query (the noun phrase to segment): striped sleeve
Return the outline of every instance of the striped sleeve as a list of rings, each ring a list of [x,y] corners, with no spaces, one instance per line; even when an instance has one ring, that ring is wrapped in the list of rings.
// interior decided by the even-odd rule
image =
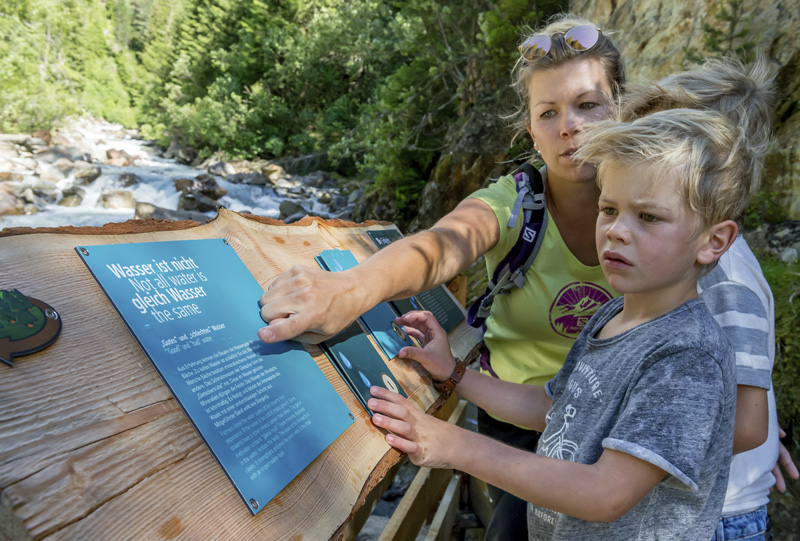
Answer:
[[[737,385],[746,385],[769,389],[771,381],[772,360],[770,356],[769,339],[770,341],[769,321],[764,307],[758,296],[751,290],[741,284],[729,281],[720,281],[702,291],[702,298],[715,320],[722,329],[735,352],[736,361]]]

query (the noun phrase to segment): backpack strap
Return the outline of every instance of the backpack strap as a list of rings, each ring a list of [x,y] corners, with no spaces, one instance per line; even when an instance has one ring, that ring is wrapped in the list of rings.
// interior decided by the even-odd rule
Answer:
[[[499,263],[490,277],[486,290],[471,306],[468,312],[467,322],[474,327],[483,327],[489,314],[495,295],[506,293],[515,287],[522,287],[525,280],[525,274],[535,258],[544,237],[547,221],[547,215],[545,207],[545,186],[540,172],[529,163],[525,163],[514,177],[516,185],[517,195],[507,226],[513,228],[521,215],[524,219],[520,234],[515,244],[509,252]]]

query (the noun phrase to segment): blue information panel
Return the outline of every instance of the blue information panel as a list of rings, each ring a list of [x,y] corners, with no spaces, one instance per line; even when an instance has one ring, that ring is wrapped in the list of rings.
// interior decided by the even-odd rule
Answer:
[[[231,246],[223,239],[210,239],[75,247],[77,251],[187,415],[253,515],[260,510],[354,422],[351,413],[311,357],[298,343],[263,344],[255,336],[262,324],[257,303],[263,291]]]
[[[380,303],[360,316],[359,319],[367,330],[374,338],[388,359],[394,359],[403,347],[416,345],[401,327],[394,322],[398,314],[395,313],[388,303]],[[335,272],[345,270],[356,266],[358,262],[349,250],[324,250],[315,259],[324,270]]]

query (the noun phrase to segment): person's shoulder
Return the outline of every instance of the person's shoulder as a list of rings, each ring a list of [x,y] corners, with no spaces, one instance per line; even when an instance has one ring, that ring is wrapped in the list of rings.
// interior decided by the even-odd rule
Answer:
[[[513,175],[510,174],[500,177],[486,186],[472,193],[469,197],[481,199],[489,197],[493,198],[500,196],[506,196],[510,194],[516,194],[516,183]]]
[[[688,301],[654,321],[655,325],[648,326],[648,331],[653,337],[653,345],[659,349],[664,356],[685,349],[694,349],[705,350],[710,352],[727,351],[729,347],[723,332],[710,313],[703,299],[699,297]]]
[[[674,323],[677,331],[679,326],[680,332],[673,333],[674,338],[682,343],[682,347],[697,349],[708,353],[716,359],[727,361],[731,352],[730,345],[723,331],[709,310],[703,298],[696,298],[684,304],[684,314]]]
[[[739,236],[730,248],[720,259],[716,267],[709,273],[701,278],[699,282],[699,288],[702,293],[710,292],[715,289],[721,290],[728,289],[728,295],[735,295],[737,290],[744,294],[745,290],[748,290],[758,297],[763,305],[768,306],[772,305],[772,295],[767,281],[764,275],[759,262],[743,236]]]

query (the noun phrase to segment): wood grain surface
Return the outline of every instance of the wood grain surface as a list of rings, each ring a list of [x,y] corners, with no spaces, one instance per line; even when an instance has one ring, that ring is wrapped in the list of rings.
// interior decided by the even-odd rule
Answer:
[[[394,228],[384,223],[357,224],[313,218],[291,225],[241,215],[222,209],[217,218],[205,225],[187,222],[132,221],[101,228],[62,228],[45,230],[7,230],[0,234],[0,290],[17,289],[52,306],[62,318],[62,333],[53,345],[35,354],[16,358],[13,369],[0,364],[0,538],[17,539],[336,539],[373,490],[402,457],[388,445],[318,347],[306,347],[356,418],[356,422],[253,518],[73,248],[84,245],[217,238],[226,238],[264,289],[280,273],[297,264],[315,266],[313,257],[327,248],[350,249],[360,262],[376,250],[365,230]],[[386,362],[412,400],[422,409],[435,413],[442,402],[418,365],[394,358]],[[451,334],[455,355],[468,359],[475,356],[481,333],[462,322]]]

